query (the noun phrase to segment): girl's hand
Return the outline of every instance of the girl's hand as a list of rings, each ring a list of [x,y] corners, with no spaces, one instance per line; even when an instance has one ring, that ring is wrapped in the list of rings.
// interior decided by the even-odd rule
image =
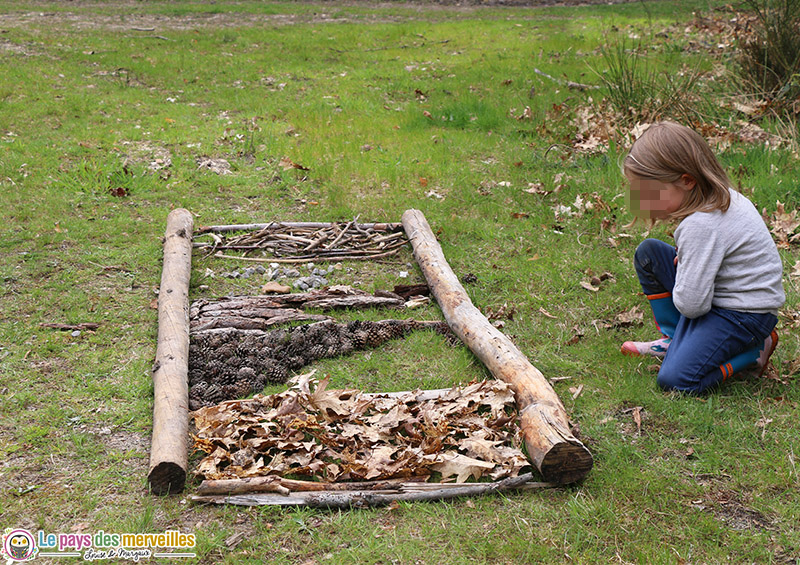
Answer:
[[[676,255],[674,259],[674,264],[677,268],[678,262],[678,254],[677,256],[678,250],[676,246]]]

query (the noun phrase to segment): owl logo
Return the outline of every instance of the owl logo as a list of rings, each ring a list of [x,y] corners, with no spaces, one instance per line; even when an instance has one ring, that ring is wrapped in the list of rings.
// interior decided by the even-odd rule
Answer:
[[[23,529],[17,529],[7,528],[3,536],[2,549],[0,553],[13,561],[26,561],[34,559],[38,550],[36,546],[35,539],[31,533]]]

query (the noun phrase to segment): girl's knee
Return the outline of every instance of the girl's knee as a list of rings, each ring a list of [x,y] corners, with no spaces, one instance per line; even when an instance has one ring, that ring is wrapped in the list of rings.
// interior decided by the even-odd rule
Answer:
[[[659,387],[665,391],[678,391],[690,394],[698,394],[704,390],[700,382],[694,379],[690,379],[680,371],[667,366],[662,366],[658,374],[656,382]]]
[[[716,374],[707,375],[701,378],[692,378],[678,370],[668,367],[662,366],[656,381],[657,385],[664,391],[677,391],[689,394],[701,394],[721,383],[721,379],[716,379]]]
[[[653,238],[646,238],[637,247],[635,251],[634,258],[639,260],[658,255],[666,247],[672,247],[665,242],[661,240]]]
[[[662,366],[658,374],[656,382],[659,387],[664,391],[683,390],[684,384],[679,374]]]

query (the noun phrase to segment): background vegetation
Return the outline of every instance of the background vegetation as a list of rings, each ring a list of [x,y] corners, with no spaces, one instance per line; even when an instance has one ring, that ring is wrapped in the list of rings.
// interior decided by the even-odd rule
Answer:
[[[0,526],[59,532],[158,532],[173,528],[198,535],[197,562],[354,563],[578,562],[795,563],[800,557],[798,474],[798,245],[790,241],[800,200],[795,91],[765,83],[750,91],[741,87],[769,47],[743,48],[745,38],[758,38],[758,19],[716,1],[660,1],[588,6],[459,6],[408,4],[213,2],[0,2],[0,413]],[[198,225],[278,220],[396,221],[411,206],[424,211],[457,275],[474,275],[466,286],[475,304],[486,312],[505,308],[504,330],[554,384],[596,461],[586,481],[571,487],[451,502],[346,512],[193,507],[182,496],[152,498],[146,488],[157,316],[155,308],[165,216],[174,207],[190,208]],[[694,126],[714,144],[735,182],[771,222],[783,221],[786,304],[780,315],[781,344],[767,379],[734,381],[709,397],[691,398],[657,391],[653,362],[618,356],[620,342],[655,335],[631,266],[632,253],[648,228],[630,223],[618,163],[639,123],[667,116]],[[422,332],[380,350],[319,364],[336,385],[375,390],[443,387],[487,376],[472,354]],[[389,263],[341,265],[330,281],[373,289],[422,280],[409,252]],[[241,265],[195,256],[192,298],[258,290],[262,281],[222,276]],[[40,324],[100,322],[97,331],[59,332]],[[230,173],[221,175],[202,165],[210,159],[225,159]],[[441,315],[433,305],[413,315],[433,319]],[[669,240],[671,226],[659,226],[649,233]],[[795,66],[781,84],[797,86]],[[283,167],[287,159],[309,170]]]

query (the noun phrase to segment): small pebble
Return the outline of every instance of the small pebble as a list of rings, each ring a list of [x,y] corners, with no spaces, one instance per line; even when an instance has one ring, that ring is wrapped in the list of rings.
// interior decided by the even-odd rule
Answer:
[[[71,331],[71,336],[74,337],[78,337],[81,335],[81,331],[80,330],[76,330],[72,332]]]

